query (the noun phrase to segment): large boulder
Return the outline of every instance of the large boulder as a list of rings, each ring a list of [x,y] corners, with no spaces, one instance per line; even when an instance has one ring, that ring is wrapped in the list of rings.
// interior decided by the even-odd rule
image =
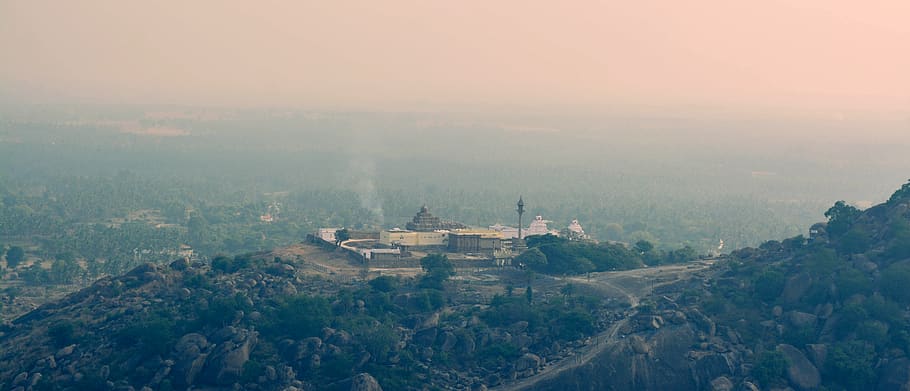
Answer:
[[[533,370],[535,372],[537,371],[542,363],[541,357],[531,353],[526,353],[518,359],[515,363],[515,370],[520,372],[529,369]]]
[[[207,352],[210,344],[206,337],[197,333],[189,333],[179,339],[174,348],[176,360],[175,365],[172,369],[172,375],[177,386],[188,386],[193,384],[198,374],[202,371],[205,362],[208,356]]]
[[[721,376],[711,381],[710,386],[710,391],[732,391],[734,386],[731,380],[725,376]]]
[[[796,302],[805,295],[811,285],[811,277],[807,274],[803,273],[792,277],[788,279],[784,287],[781,297],[785,303],[794,303]]]
[[[697,358],[695,362],[694,373],[696,383],[700,385],[700,388],[710,385],[713,380],[719,377],[726,376],[732,376],[735,371],[735,366],[729,355],[714,353],[710,353]]]
[[[257,332],[244,329],[233,329],[237,332],[233,337],[218,345],[212,353],[207,361],[205,366],[203,379],[208,383],[220,385],[231,385],[239,379],[242,373],[244,364],[249,360],[250,353],[257,342],[258,334]]]
[[[817,321],[817,316],[812,314],[798,311],[792,311],[787,313],[787,319],[790,325],[796,328],[816,327]]]
[[[787,375],[790,383],[800,390],[808,390],[817,388],[820,383],[820,375],[817,369],[806,357],[799,349],[787,344],[781,344],[776,348],[784,355],[788,362]]]
[[[362,373],[352,377],[351,384],[350,391],[382,391],[382,387],[380,385],[374,377],[367,373]]]

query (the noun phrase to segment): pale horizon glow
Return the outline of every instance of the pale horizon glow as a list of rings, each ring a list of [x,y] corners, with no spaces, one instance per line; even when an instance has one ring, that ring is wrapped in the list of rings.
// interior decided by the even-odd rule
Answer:
[[[856,1],[822,0],[745,2],[716,0],[531,2],[523,1],[268,1],[246,2],[213,0],[148,2],[109,0],[68,1],[0,1],[0,103],[102,103],[263,106],[280,106],[319,109],[422,110],[511,107],[590,108],[594,110],[633,106],[680,108],[724,108],[731,111],[820,112],[830,115],[889,115],[910,119],[910,2],[904,0]]]

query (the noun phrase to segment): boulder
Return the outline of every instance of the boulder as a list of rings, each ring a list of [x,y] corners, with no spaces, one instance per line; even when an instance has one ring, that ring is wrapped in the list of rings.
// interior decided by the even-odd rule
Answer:
[[[760,388],[753,383],[748,381],[744,381],[741,386],[740,389],[742,391],[761,391]]]
[[[75,344],[71,344],[58,350],[55,355],[57,359],[68,356],[73,353],[74,350],[76,346]]]
[[[811,277],[807,274],[799,274],[788,279],[784,287],[781,297],[785,303],[795,303],[806,294],[812,282]]]
[[[509,331],[513,334],[518,334],[524,332],[529,327],[529,323],[526,321],[517,321],[509,326]]]
[[[456,350],[458,354],[467,356],[473,354],[476,348],[476,343],[474,337],[468,333],[464,333],[459,336],[458,341],[456,345]]]
[[[189,259],[185,258],[180,258],[170,263],[169,267],[174,270],[182,271],[188,269],[190,266]]]
[[[732,391],[733,387],[733,384],[731,380],[725,376],[721,376],[711,381],[710,386],[711,391]]]
[[[370,374],[366,373],[362,373],[352,377],[351,384],[350,391],[382,391],[382,388],[376,380]]]
[[[240,379],[244,365],[249,359],[250,353],[257,342],[258,334],[257,332],[244,329],[234,329],[237,333],[215,348],[210,357],[205,364],[204,373],[203,377],[206,382],[221,385],[231,385]]]
[[[817,368],[824,368],[826,363],[827,353],[827,345],[823,344],[810,344],[806,346],[809,358]]]
[[[686,313],[687,317],[695,323],[703,332],[709,336],[714,336],[716,333],[716,326],[715,322],[705,315],[696,309],[692,308]]]
[[[541,358],[535,354],[529,353],[524,353],[515,363],[515,370],[519,372],[524,371],[529,369],[536,372],[540,366],[542,362]]]
[[[650,352],[651,348],[643,338],[637,335],[632,335],[628,340],[629,344],[633,351],[637,354],[647,354]]]
[[[817,316],[822,319],[826,319],[830,317],[833,312],[833,304],[829,302],[830,303],[821,304],[817,307],[816,312]]]
[[[447,352],[451,351],[455,346],[457,342],[457,338],[453,332],[449,331],[445,331],[443,334],[443,340],[441,348],[442,351]]]
[[[782,344],[777,346],[777,350],[784,354],[789,364],[787,370],[787,375],[791,384],[802,390],[808,390],[817,388],[820,383],[820,374],[816,367],[812,364],[800,350],[788,344]]]
[[[437,328],[429,328],[421,330],[414,334],[413,340],[417,344],[421,346],[432,346],[436,339],[438,332]]]
[[[426,318],[420,325],[417,329],[421,330],[429,328],[434,328],[438,327],[440,319],[440,313],[436,312]]]
[[[787,313],[787,320],[792,327],[799,328],[812,327],[812,328],[816,327],[817,321],[816,315],[798,311],[791,311]]]
[[[779,306],[774,306],[772,309],[772,315],[776,318],[782,316],[783,312],[783,308],[782,307],[778,305]]]
[[[724,376],[733,376],[735,369],[733,363],[727,355],[714,353],[710,353],[702,356],[697,359],[695,363],[694,373],[696,382],[702,387],[711,384],[712,380]]]

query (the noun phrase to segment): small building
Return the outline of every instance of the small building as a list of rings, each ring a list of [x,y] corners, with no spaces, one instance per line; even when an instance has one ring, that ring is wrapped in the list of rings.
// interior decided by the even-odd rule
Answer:
[[[504,240],[505,239],[509,239],[518,238],[519,233],[518,232],[518,228],[511,227],[500,224],[489,226],[489,229],[495,231],[500,232]]]
[[[362,249],[359,251],[365,260],[376,261],[396,261],[400,260],[402,255],[400,249],[396,248],[390,249]]]
[[[194,251],[192,247],[186,244],[181,244],[178,249],[177,254],[177,256],[187,258],[193,259],[194,257]]]
[[[317,238],[327,242],[334,243],[336,239],[335,233],[342,228],[319,228],[314,236]]]
[[[519,238],[519,232],[518,228],[507,226],[500,224],[489,226],[489,229],[500,233],[503,239],[523,239],[529,236],[550,234],[558,236],[560,231],[549,229],[547,225],[550,221],[544,219],[538,215],[530,224],[528,228],[522,228],[521,234],[521,238]]]
[[[460,253],[480,253],[492,255],[495,252],[502,249],[502,233],[491,230],[457,230],[449,232],[448,239],[448,251]]]
[[[395,229],[381,231],[379,237],[379,243],[386,246],[423,247],[447,246],[448,242],[449,236],[449,231],[440,230],[429,232],[417,232],[395,228]]]

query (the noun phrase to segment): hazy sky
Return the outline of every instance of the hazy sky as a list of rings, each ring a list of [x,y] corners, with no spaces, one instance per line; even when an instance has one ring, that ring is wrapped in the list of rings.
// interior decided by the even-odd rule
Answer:
[[[197,0],[173,1],[87,0],[72,1],[0,0],[0,99],[13,102],[166,103],[205,105],[275,105],[313,108],[400,109],[442,109],[456,107],[615,107],[627,105],[722,107],[739,109],[804,110],[910,115],[910,0],[776,0],[548,1],[510,0],[257,1]]]

